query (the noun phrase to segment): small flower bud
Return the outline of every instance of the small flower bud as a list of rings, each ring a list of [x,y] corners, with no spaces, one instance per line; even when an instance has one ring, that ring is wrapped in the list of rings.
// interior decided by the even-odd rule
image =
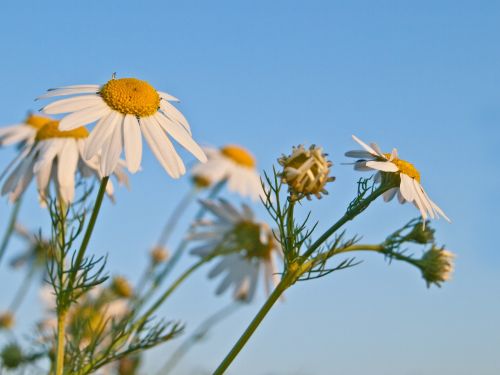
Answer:
[[[3,348],[0,354],[2,361],[3,366],[8,369],[14,369],[18,367],[23,362],[24,358],[21,348],[15,343],[11,343]]]
[[[169,254],[168,250],[162,247],[158,246],[152,249],[150,254],[152,263],[156,265],[165,261],[169,258]]]
[[[8,311],[7,311],[0,314],[0,330],[5,329],[11,329],[13,326],[15,322],[15,321],[14,317],[12,313]]]
[[[453,271],[454,266],[453,264],[453,260],[455,256],[452,252],[442,249],[433,247],[426,252],[418,262],[422,272],[422,276],[426,281],[428,288],[433,283],[441,287],[441,283],[449,280]]]
[[[434,236],[435,230],[428,225],[424,225],[426,224],[422,222],[418,222],[413,228],[410,233],[406,236],[406,240],[420,244],[428,244],[434,242]]]
[[[121,276],[115,276],[112,282],[111,288],[114,293],[115,293],[120,297],[126,298],[130,298],[133,294],[133,289],[129,282],[128,283],[127,279]]]
[[[322,194],[328,194],[324,186],[329,182],[334,181],[335,178],[329,176],[330,170],[332,163],[326,159],[326,154],[322,153],[322,148],[312,145],[309,149],[305,149],[302,144],[297,147],[293,147],[292,155],[287,156],[283,155],[278,161],[283,167],[283,172],[280,174],[283,182],[289,186],[289,192],[291,200],[298,200],[304,197],[311,199],[311,195],[315,195],[319,200]]]
[[[210,181],[207,177],[199,175],[196,175],[192,177],[192,181],[196,188],[201,189],[205,189],[211,186],[212,185],[212,181]]]

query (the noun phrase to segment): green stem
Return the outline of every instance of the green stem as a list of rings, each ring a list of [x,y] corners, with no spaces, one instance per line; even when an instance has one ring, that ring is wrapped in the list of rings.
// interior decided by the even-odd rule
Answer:
[[[22,197],[18,197],[20,198],[16,201],[11,213],[8,225],[0,246],[0,263],[2,259],[5,252],[7,248],[11,237],[14,231],[15,226],[21,205]]]
[[[268,298],[245,331],[218,367],[214,372],[213,375],[220,375],[224,373],[255,331],[272,307],[282,294],[292,283],[293,279],[286,275],[285,275]]]
[[[106,188],[109,178],[109,176],[107,176],[102,179],[91,216],[78,253],[73,266],[73,272],[70,273],[68,282],[67,287],[71,290],[80,267],[82,262],[95,225],[102,204],[103,198],[105,194]]]
[[[67,308],[64,304],[58,302],[57,317],[57,342],[56,365],[56,375],[63,375],[64,371],[65,349],[65,327]],[[57,238],[59,247],[60,248],[59,281],[61,288],[64,288],[65,282],[65,242],[66,220],[66,205],[59,195],[58,201],[59,203],[59,225]],[[62,298],[60,293],[58,299]]]
[[[64,367],[65,342],[65,327],[66,311],[58,313],[57,330],[57,344],[56,367],[56,375],[63,375]]]
[[[367,197],[359,201],[356,205],[352,207],[334,224],[319,237],[309,248],[302,256],[303,259],[307,259],[332,235],[345,224],[349,221],[352,220],[363,211],[377,198],[387,191],[396,186],[390,183],[385,184],[381,185],[376,189]]]
[[[158,241],[156,246],[165,248],[171,236],[182,215],[186,210],[189,205],[193,200],[196,196],[199,189],[194,186],[179,202],[167,221],[161,233]]]
[[[170,373],[193,346],[201,340],[213,326],[230,315],[243,305],[241,301],[234,301],[209,317],[205,320],[194,330],[193,334],[184,341],[172,354],[161,370],[156,375],[166,375]]]
[[[29,269],[27,274],[12,301],[10,305],[9,311],[14,313],[19,307],[24,299],[26,295],[36,270],[36,264],[37,263],[33,262]]]

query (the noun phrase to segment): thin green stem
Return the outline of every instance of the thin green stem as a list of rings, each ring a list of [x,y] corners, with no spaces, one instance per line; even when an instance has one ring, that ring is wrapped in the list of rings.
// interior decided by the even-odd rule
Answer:
[[[21,197],[19,197],[14,206],[11,212],[11,213],[7,228],[1,243],[0,248],[0,263],[2,259],[5,252],[7,248],[11,237],[14,231],[15,226],[20,209],[22,199],[22,195]]]
[[[285,275],[266,301],[242,335],[212,375],[220,375],[224,373],[247,342],[273,306],[283,293],[292,283],[290,278]]]
[[[102,179],[91,216],[89,222],[76,258],[73,267],[74,272],[70,273],[68,282],[67,286],[70,290],[74,283],[79,268],[82,262],[95,225],[102,204],[103,198],[105,194],[106,188],[109,178],[109,176],[107,176]]]
[[[198,343],[201,339],[205,337],[209,330],[218,323],[229,316],[242,306],[242,301],[233,301],[228,305],[219,310],[205,320],[194,330],[193,334],[184,341],[172,354],[168,360],[157,374],[158,375],[166,375],[170,373],[193,346]]]
[[[387,183],[380,186],[376,189],[367,197],[359,201],[356,205],[352,207],[335,223],[318,238],[309,248],[306,252],[302,255],[303,259],[307,259],[331,236],[339,229],[345,224],[349,221],[352,220],[363,211],[377,198],[387,191],[394,187],[394,184]]]
[[[199,190],[195,185],[179,202],[170,216],[167,221],[161,233],[158,241],[157,246],[165,248],[176,226],[179,222],[180,218],[190,204],[196,196]]]
[[[58,294],[57,298],[59,299],[57,313],[57,342],[56,365],[56,375],[63,375],[64,371],[65,349],[65,328],[67,308],[64,304],[60,302],[62,298],[61,294]],[[65,242],[66,220],[66,205],[59,195],[58,204],[59,202],[59,217],[57,239],[60,250],[60,261],[58,273],[59,277],[59,283],[61,288],[64,288],[65,282]]]
[[[13,313],[17,311],[25,297],[28,291],[32,281],[33,277],[36,273],[36,264],[34,261],[30,266],[30,267],[25,277],[13,299],[10,305],[9,311],[13,312]]]

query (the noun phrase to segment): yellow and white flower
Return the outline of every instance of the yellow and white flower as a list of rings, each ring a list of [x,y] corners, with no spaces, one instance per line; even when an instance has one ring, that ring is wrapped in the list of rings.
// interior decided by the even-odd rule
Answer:
[[[190,237],[191,241],[200,241],[199,245],[192,250],[193,254],[204,257],[221,252],[220,261],[209,273],[209,278],[213,278],[224,274],[222,281],[216,290],[216,294],[221,294],[232,287],[234,299],[251,300],[255,293],[261,268],[264,268],[264,284],[268,294],[272,284],[277,285],[280,278],[277,267],[275,257],[282,256],[281,248],[275,239],[271,229],[264,223],[256,221],[252,210],[245,204],[240,212],[228,202],[222,199],[218,201],[201,201],[202,205],[215,216],[215,220],[195,222],[194,231]]]
[[[145,81],[133,78],[112,79],[103,85],[77,85],[51,89],[39,99],[63,96],[72,96],[69,98],[58,100],[41,109],[48,114],[56,114],[69,113],[61,121],[59,130],[68,131],[98,121],[89,138],[83,154],[87,160],[102,152],[100,167],[101,173],[106,177],[114,171],[123,149],[124,150],[127,168],[132,174],[139,170],[142,157],[142,135],[144,136],[153,153],[165,169],[174,179],[185,173],[185,165],[175,150],[167,134],[201,161],[206,161],[206,156],[192,137],[189,125],[184,116],[171,103],[179,100],[164,92],[158,91]]]
[[[33,144],[38,130],[45,125],[54,120],[48,117],[31,114],[30,113],[22,123],[11,125],[0,129],[0,146],[6,146],[14,144]]]
[[[99,155],[86,162],[83,158],[83,151],[89,132],[83,127],[76,128],[70,131],[58,131],[59,121],[51,121],[38,130],[33,145],[26,145],[20,153],[18,164],[5,181],[1,191],[2,195],[8,194],[11,201],[16,201],[29,185],[33,178],[35,178],[42,203],[47,195],[50,180],[54,182],[57,193],[63,201],[70,203],[74,200],[75,184],[75,176],[78,171],[85,178],[95,176],[101,179],[97,167]],[[127,177],[118,163],[115,175],[120,183],[127,183]],[[112,182],[107,184],[107,193],[112,195],[113,189]]]
[[[259,174],[256,168],[256,161],[253,155],[249,151],[242,147],[237,145],[226,145],[219,149],[211,147],[203,148],[208,158],[207,163],[195,165],[191,172],[195,182],[202,181],[207,185],[211,185],[216,184],[222,181],[227,181],[228,189],[243,196],[248,196],[255,200],[264,195]]]
[[[440,216],[450,221],[446,215],[427,195],[420,183],[421,180],[419,171],[410,162],[400,159],[398,155],[397,149],[394,148],[391,153],[383,153],[376,143],[372,143],[368,145],[353,135],[353,139],[364,149],[346,152],[346,156],[358,159],[354,164],[354,169],[362,171],[370,171],[377,170],[376,181],[381,181],[381,173],[393,173],[398,175],[400,179],[400,186],[396,188],[391,189],[384,193],[383,197],[386,202],[392,200],[397,193],[400,203],[410,202],[414,204],[419,210],[424,220],[429,217],[434,219]]]

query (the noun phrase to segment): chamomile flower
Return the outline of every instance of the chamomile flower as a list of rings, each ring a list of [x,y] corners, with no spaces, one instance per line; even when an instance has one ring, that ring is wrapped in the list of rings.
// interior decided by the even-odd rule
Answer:
[[[255,221],[254,214],[248,206],[244,205],[240,212],[226,201],[222,199],[218,201],[202,201],[201,204],[211,213],[215,216],[214,220],[195,223],[193,234],[189,237],[193,241],[200,241],[199,245],[193,249],[192,253],[201,257],[205,257],[215,253],[221,251],[219,263],[209,272],[209,279],[224,275],[222,281],[216,290],[216,294],[221,294],[232,287],[234,299],[241,299],[243,295],[248,301],[252,299],[255,293],[261,268],[264,268],[264,284],[268,294],[271,288],[270,284],[278,285],[279,279],[275,256],[282,256],[281,250],[270,228],[264,223]]]
[[[78,85],[51,89],[38,99],[65,96],[72,96],[69,98],[58,100],[44,107],[43,112],[50,114],[70,113],[61,120],[59,130],[70,131],[85,125],[98,121],[90,135],[84,151],[85,158],[89,159],[102,152],[100,167],[101,173],[106,177],[114,171],[123,149],[128,169],[132,174],[139,170],[142,157],[142,134],[153,153],[167,172],[175,179],[185,173],[185,167],[168,136],[170,136],[202,162],[206,161],[206,156],[192,137],[190,127],[184,116],[171,103],[179,100],[164,92],[158,91],[147,82],[134,78],[125,78],[117,79],[113,78],[103,85]]]
[[[29,114],[22,123],[11,125],[0,129],[0,146],[6,146],[14,144],[33,144],[38,130],[45,125],[53,120],[51,118],[39,115]]]
[[[219,149],[210,147],[203,148],[208,158],[207,163],[195,165],[191,171],[195,184],[204,185],[211,185],[216,184],[222,181],[227,181],[229,190],[244,196],[248,196],[255,200],[259,199],[259,196],[264,196],[260,178],[256,168],[256,161],[253,155],[249,151],[242,147],[237,145],[226,145]]]
[[[57,193],[63,201],[69,203],[73,201],[75,190],[75,176],[78,170],[84,178],[92,176],[101,177],[95,168],[97,163],[95,157],[87,162],[83,160],[83,151],[89,132],[83,127],[76,128],[70,131],[58,131],[59,121],[51,121],[38,130],[35,138],[35,142],[32,146],[26,145],[22,151],[16,167],[7,178],[1,190],[2,195],[8,194],[11,201],[16,201],[29,185],[33,178],[35,178],[42,203],[47,195],[50,180],[54,182]],[[120,169],[119,163],[116,176],[119,182],[126,182],[126,177]],[[108,183],[107,190],[109,195],[113,190],[112,184]]]
[[[447,221],[451,221],[445,214],[428,196],[421,185],[421,177],[419,172],[414,165],[407,161],[399,158],[397,149],[394,148],[391,153],[383,153],[375,142],[368,145],[353,135],[353,139],[364,149],[346,152],[346,156],[358,159],[354,164],[354,169],[362,171],[377,170],[376,180],[380,181],[383,174],[396,174],[399,178],[400,182],[398,187],[391,189],[384,193],[383,197],[386,202],[390,201],[397,195],[400,202],[403,203],[407,201],[413,203],[419,210],[425,222],[428,217],[433,218],[444,217]]]

